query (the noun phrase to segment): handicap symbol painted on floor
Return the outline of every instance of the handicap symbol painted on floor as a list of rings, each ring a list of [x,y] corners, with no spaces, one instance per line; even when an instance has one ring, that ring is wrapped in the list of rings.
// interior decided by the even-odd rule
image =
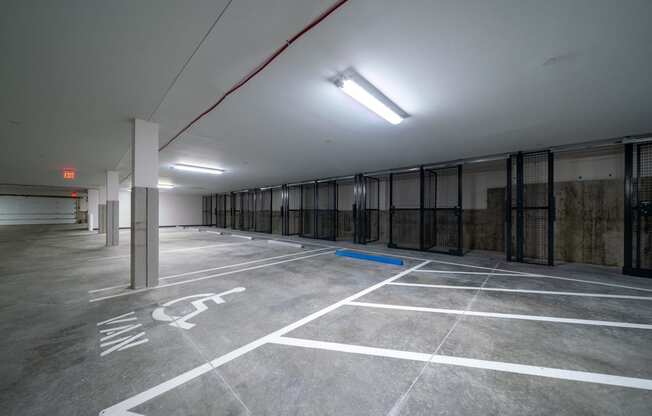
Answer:
[[[216,304],[221,304],[226,302],[222,297],[229,294],[242,292],[246,289],[242,287],[238,287],[218,294],[206,293],[187,296],[170,301],[155,309],[152,314],[152,318],[159,321],[170,322],[169,325],[188,330],[196,325],[187,321],[207,310],[207,303],[212,302]],[[165,309],[178,303],[190,300],[191,299],[197,299],[190,302],[195,309],[194,311],[185,315],[181,316],[170,315],[166,313]]]

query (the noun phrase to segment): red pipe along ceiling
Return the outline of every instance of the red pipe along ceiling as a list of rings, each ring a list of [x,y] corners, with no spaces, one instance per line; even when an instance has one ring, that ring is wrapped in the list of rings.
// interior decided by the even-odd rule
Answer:
[[[218,107],[226,98],[248,83],[253,78],[262,71],[278,57],[293,43],[315,27],[349,0],[340,0],[325,11],[301,30],[289,39],[258,66],[233,86],[225,93],[212,105],[196,117],[184,127],[159,149],[159,152],[163,150],[178,138],[198,121]]]

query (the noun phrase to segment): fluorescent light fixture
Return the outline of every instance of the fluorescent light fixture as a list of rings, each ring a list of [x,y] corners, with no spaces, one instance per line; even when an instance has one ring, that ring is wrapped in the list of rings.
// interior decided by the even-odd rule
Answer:
[[[164,183],[159,182],[157,187],[160,189],[171,189],[175,187],[175,185],[174,184]]]
[[[385,120],[394,125],[400,124],[404,119],[408,117],[407,113],[401,109],[368,81],[351,69],[348,69],[345,73],[334,80],[336,86],[348,95]]]
[[[171,166],[175,169],[179,170],[210,174],[219,175],[224,173],[224,170],[220,169],[194,165],[182,163],[178,163]]]

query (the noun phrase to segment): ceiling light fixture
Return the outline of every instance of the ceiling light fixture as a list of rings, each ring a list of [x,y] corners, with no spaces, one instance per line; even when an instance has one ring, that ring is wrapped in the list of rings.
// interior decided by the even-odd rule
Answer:
[[[157,187],[160,189],[171,189],[175,187],[175,185],[174,184],[164,183],[159,182]]]
[[[410,116],[407,113],[395,104],[374,86],[352,69],[349,69],[333,81],[341,90],[367,108],[393,125],[398,125],[406,118]]]
[[[216,175],[220,175],[224,173],[224,170],[220,169],[213,168],[194,165],[187,164],[183,163],[178,163],[173,165],[173,169],[195,172],[211,174]]]

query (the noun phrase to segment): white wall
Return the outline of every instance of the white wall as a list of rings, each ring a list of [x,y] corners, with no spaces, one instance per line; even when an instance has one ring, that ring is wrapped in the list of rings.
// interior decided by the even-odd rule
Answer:
[[[180,194],[172,192],[159,192],[159,226],[187,225],[198,225],[202,223],[202,196],[198,195]],[[131,192],[121,190],[119,194],[119,227],[130,227],[131,201]]]
[[[0,196],[0,224],[74,224],[76,221],[76,206],[75,199],[71,198],[41,197],[5,196]]]

